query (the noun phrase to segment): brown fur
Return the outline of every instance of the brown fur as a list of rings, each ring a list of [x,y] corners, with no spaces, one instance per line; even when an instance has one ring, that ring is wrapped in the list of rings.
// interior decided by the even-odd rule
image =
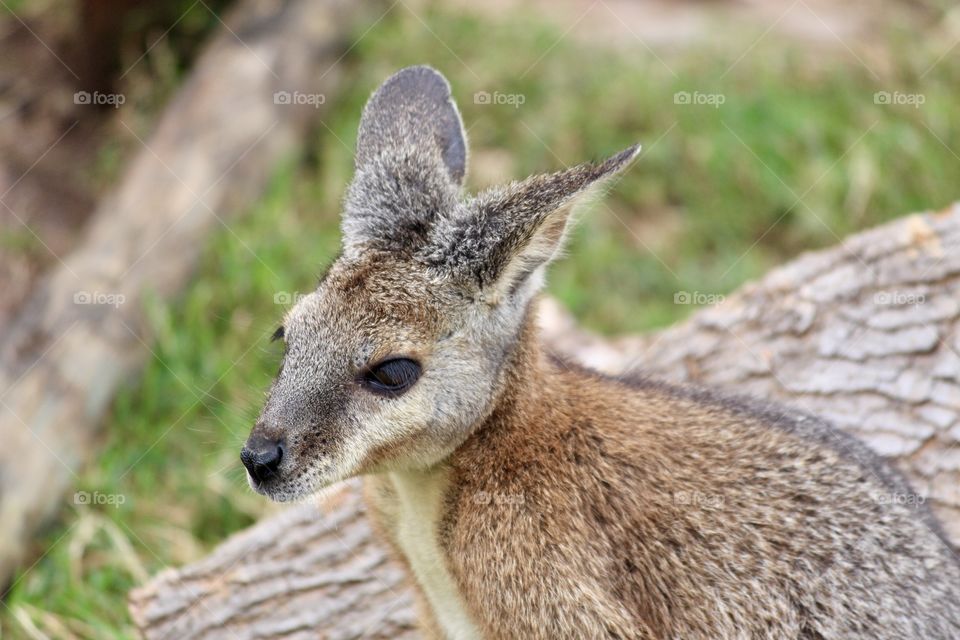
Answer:
[[[960,638],[960,564],[935,520],[909,485],[860,443],[814,417],[774,405],[645,380],[610,378],[542,353],[532,315],[547,265],[561,249],[572,207],[595,185],[623,170],[638,153],[636,145],[597,164],[590,163],[468,196],[461,192],[468,146],[447,83],[437,72],[419,66],[396,73],[373,95],[364,112],[358,144],[357,171],[345,202],[343,251],[314,292],[300,300],[284,319],[285,359],[242,456],[254,489],[276,500],[292,500],[350,476],[365,475],[376,524],[407,565],[420,591],[426,629],[440,637],[677,639]],[[364,375],[385,360],[403,360],[417,372],[415,380],[394,395],[377,392]]]

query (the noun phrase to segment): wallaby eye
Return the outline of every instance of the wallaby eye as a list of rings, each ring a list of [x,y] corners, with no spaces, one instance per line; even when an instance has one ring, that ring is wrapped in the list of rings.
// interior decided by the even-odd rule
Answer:
[[[402,394],[416,382],[421,373],[421,367],[416,361],[406,358],[393,358],[370,366],[362,375],[362,382],[370,391],[392,397],[396,397]]]

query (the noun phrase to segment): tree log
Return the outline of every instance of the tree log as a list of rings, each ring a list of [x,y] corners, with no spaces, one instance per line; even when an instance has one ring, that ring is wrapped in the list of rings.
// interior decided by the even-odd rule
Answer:
[[[403,638],[418,638],[411,590],[402,567],[389,554],[386,547],[375,538],[366,518],[357,480],[349,482],[323,504],[302,504],[286,509],[228,540],[207,558],[179,570],[168,569],[132,595],[131,611],[137,624],[147,638],[289,638],[294,639]]]
[[[942,212],[912,216],[851,237],[835,248],[804,255],[678,325],[652,335],[605,340],[581,331],[551,300],[541,306],[541,323],[549,345],[611,374],[634,368],[671,381],[712,384],[734,392],[779,400],[830,418],[838,427],[856,435],[905,471],[920,494],[927,496],[955,545],[960,541],[960,313],[960,204]],[[366,524],[356,482],[350,482],[327,506],[297,505],[234,536],[202,561],[178,570],[169,569],[130,594],[130,611],[146,638],[391,638],[412,635],[411,591],[397,562],[389,558]],[[679,293],[677,302],[696,301],[697,295]]]
[[[85,241],[43,281],[0,340],[0,429],[5,441],[0,453],[0,593],[21,560],[33,532],[61,506],[81,466],[93,454],[100,420],[117,386],[140,368],[149,352],[143,312],[144,295],[172,296],[186,284],[208,233],[255,202],[279,161],[292,154],[316,117],[315,106],[275,97],[277,91],[332,95],[341,75],[337,62],[347,48],[354,21],[367,18],[375,3],[352,3],[347,0],[246,0],[227,18],[227,25],[200,57],[195,68],[129,166],[124,178],[94,213]]]

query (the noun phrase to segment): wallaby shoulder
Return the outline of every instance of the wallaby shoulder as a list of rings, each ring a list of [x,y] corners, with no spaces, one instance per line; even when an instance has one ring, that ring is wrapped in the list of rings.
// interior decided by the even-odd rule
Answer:
[[[709,392],[642,379],[615,379],[552,358],[550,374],[517,391],[528,399],[506,396],[488,422],[453,455],[447,513],[437,529],[467,609],[509,611],[537,610],[536,620],[486,619],[488,636],[550,637],[570,629],[587,629],[596,636],[637,637],[799,637],[814,631],[828,637],[867,629],[884,638],[893,632],[944,638],[960,630],[960,567],[945,542],[931,536],[912,508],[878,500],[878,494],[909,487],[890,473],[876,474],[861,462],[872,455],[807,415]],[[875,612],[878,601],[893,609],[906,603],[927,613],[909,619]],[[701,615],[696,611],[728,611],[725,615]],[[932,605],[933,596],[953,604]]]

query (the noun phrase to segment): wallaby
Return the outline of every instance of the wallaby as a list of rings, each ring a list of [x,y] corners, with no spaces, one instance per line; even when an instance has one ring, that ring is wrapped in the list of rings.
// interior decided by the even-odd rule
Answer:
[[[448,83],[440,73],[422,65],[397,72],[374,93],[363,111],[356,150],[356,172],[343,203],[342,251],[313,292],[296,302],[275,335],[286,343],[282,364],[262,412],[241,454],[253,489],[277,501],[293,500],[351,476],[362,475],[375,521],[410,569],[422,598],[424,628],[441,638],[668,638],[672,639],[783,638],[960,639],[960,562],[938,525],[905,481],[859,442],[812,416],[750,400],[638,378],[615,379],[547,354],[538,341],[534,308],[547,265],[563,246],[573,206],[595,187],[627,167],[639,150],[635,145],[597,164],[586,164],[466,196],[462,190],[467,164],[467,140]]]

